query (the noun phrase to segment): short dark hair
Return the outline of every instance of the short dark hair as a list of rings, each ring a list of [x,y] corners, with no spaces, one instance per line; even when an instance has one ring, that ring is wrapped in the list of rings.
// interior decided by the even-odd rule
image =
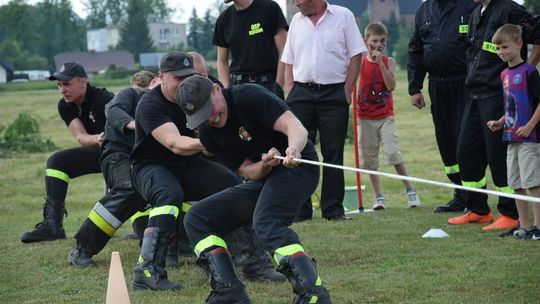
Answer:
[[[388,31],[385,25],[380,22],[375,22],[367,25],[364,32],[364,39],[368,39],[370,35],[375,35],[388,36]]]
[[[152,80],[156,77],[156,75],[149,71],[143,70],[136,73],[131,77],[130,82],[131,85],[135,85],[141,88],[147,88],[150,84]]]
[[[513,24],[507,23],[500,27],[499,27],[495,33],[492,38],[492,43],[499,45],[509,40],[515,43],[517,43],[521,41],[522,37],[522,30],[520,26]]]

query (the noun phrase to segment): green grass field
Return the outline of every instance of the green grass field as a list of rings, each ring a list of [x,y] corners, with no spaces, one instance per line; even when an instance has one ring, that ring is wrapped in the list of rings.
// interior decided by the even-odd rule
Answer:
[[[433,214],[432,210],[437,204],[444,203],[451,197],[451,190],[428,185],[415,184],[423,205],[415,209],[406,209],[406,199],[401,181],[382,178],[383,188],[390,207],[384,211],[354,215],[355,220],[343,223],[321,221],[318,211],[314,220],[291,226],[299,234],[308,253],[316,258],[321,277],[330,291],[336,304],[351,303],[540,303],[540,242],[500,239],[495,232],[482,232],[480,224],[461,227],[450,226],[446,222],[448,215]],[[66,203],[69,215],[65,220],[67,240],[30,244],[20,243],[20,235],[41,220],[44,191],[44,169],[48,153],[0,159],[0,191],[1,241],[4,245],[0,247],[0,303],[104,303],[105,299],[111,251],[120,251],[127,283],[131,281],[133,268],[139,253],[137,241],[123,240],[123,235],[130,231],[130,224],[122,227],[104,250],[94,258],[99,267],[88,269],[76,269],[67,265],[67,256],[74,243],[72,237],[95,203],[103,194],[102,176],[97,174],[71,180]],[[402,149],[411,176],[446,182],[435,142],[429,109],[419,110],[410,106],[406,90],[405,72],[398,72],[398,87],[395,93],[396,122]],[[63,148],[75,146],[75,141],[57,114],[56,103],[60,95],[51,81],[50,86],[42,83],[39,90],[21,91],[15,86],[0,87],[0,125],[6,126],[21,112],[28,112],[40,121],[42,134]],[[177,292],[130,292],[131,303],[204,303],[209,288],[204,274],[194,263],[194,259],[188,259],[181,268],[169,271],[169,277],[182,283],[184,288]],[[292,303],[291,284],[260,284],[247,282],[247,287],[254,303]],[[441,228],[451,236],[443,239],[421,239],[422,235],[431,228]],[[363,175],[365,206],[371,207],[373,199],[367,176]],[[346,149],[346,165],[354,165],[353,147],[349,145]],[[355,174],[347,171],[347,185],[355,185]],[[108,89],[117,92],[123,87],[116,83]],[[496,197],[490,197],[491,206],[495,210]],[[393,168],[383,168],[382,171],[393,173]]]

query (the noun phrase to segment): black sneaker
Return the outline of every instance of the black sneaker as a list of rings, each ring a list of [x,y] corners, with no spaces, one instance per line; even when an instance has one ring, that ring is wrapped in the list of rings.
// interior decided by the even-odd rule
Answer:
[[[520,239],[525,240],[529,239],[529,236],[528,231],[520,227],[515,230],[513,236],[516,239]]]
[[[531,240],[540,240],[540,229],[539,231],[538,227],[533,227],[532,229],[527,232],[530,241]]]
[[[517,228],[513,228],[509,230],[501,233],[500,232],[499,237],[503,238],[510,237],[514,236],[515,231],[519,229]]]
[[[464,212],[465,206],[457,204],[453,204],[453,202],[451,202],[445,205],[441,205],[436,207],[435,206],[434,213],[438,213],[457,212]]]
[[[35,229],[24,233],[21,238],[21,242],[26,243],[38,242],[45,241],[51,241],[61,239],[66,239],[65,231],[64,231],[63,227],[54,227],[50,225],[46,222],[42,222],[35,225]]]

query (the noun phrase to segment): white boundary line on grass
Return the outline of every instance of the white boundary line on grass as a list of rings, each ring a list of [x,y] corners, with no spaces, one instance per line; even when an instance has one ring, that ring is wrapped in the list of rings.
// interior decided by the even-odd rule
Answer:
[[[347,166],[343,166],[302,159],[293,158],[295,159],[293,160],[303,163],[334,168],[339,169],[381,176],[410,181],[423,183],[450,188],[482,193],[511,198],[536,203],[540,203],[540,198],[523,195],[507,193],[496,191],[469,187],[447,183],[440,182],[424,179],[408,176],[404,176],[376,171],[361,169]],[[286,158],[278,155],[273,157],[277,159],[283,160]]]

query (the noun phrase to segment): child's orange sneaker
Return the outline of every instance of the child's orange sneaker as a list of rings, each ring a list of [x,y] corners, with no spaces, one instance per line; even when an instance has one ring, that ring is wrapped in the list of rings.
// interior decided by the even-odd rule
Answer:
[[[448,221],[449,224],[458,225],[460,225],[472,223],[489,223],[493,220],[493,216],[491,212],[485,215],[480,215],[471,211],[470,211],[459,217],[450,218]]]
[[[482,230],[504,229],[510,229],[515,228],[519,226],[519,221],[510,217],[501,214],[492,224],[483,227]]]

